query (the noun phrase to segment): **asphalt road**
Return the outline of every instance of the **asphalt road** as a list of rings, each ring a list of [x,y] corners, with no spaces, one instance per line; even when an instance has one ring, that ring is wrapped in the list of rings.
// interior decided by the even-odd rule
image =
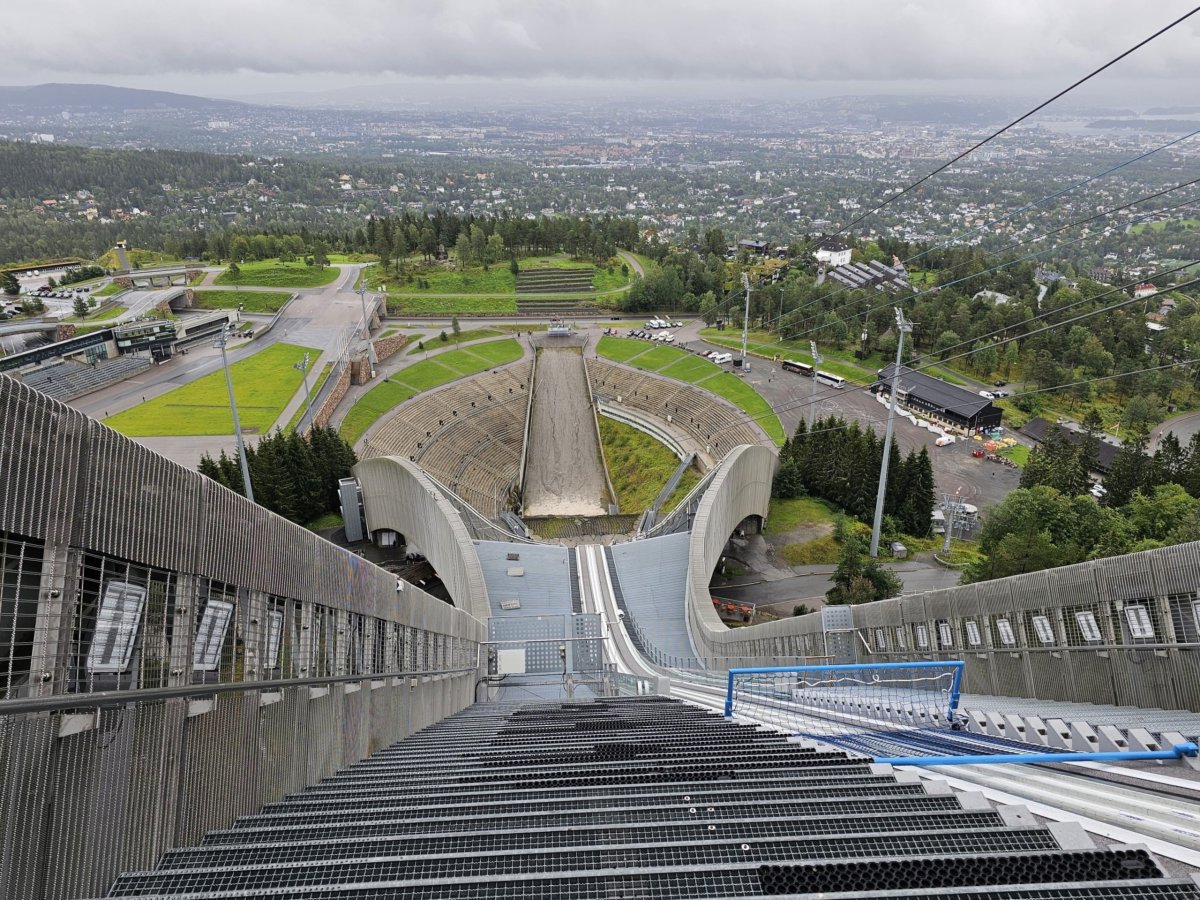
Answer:
[[[243,344],[227,351],[231,365],[275,343],[289,343],[316,349],[319,355],[310,362],[310,372],[320,372],[324,364],[337,356],[362,320],[362,303],[353,288],[362,265],[341,265],[342,273],[333,283],[319,288],[296,290],[296,297],[282,313],[275,327],[260,339]],[[220,351],[204,343],[189,349],[189,353],[152,367],[137,377],[71,402],[72,406],[92,417],[101,419],[160,395],[220,369]],[[204,436],[135,438],[139,443],[183,465],[193,468],[204,454],[217,455],[223,449],[231,452],[235,443],[232,435],[208,435]],[[302,399],[303,390],[299,389],[291,404],[281,413],[280,420],[287,421],[293,408]],[[249,317],[265,324],[271,316]]]

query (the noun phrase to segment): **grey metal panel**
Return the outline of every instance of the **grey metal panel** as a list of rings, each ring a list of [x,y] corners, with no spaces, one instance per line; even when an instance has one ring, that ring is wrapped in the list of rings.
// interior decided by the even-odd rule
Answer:
[[[1152,556],[1150,551],[1099,560],[1095,563],[1098,588],[1101,597],[1110,600],[1121,600],[1154,597],[1157,593],[1151,560]]]
[[[368,531],[391,529],[403,534],[425,554],[437,571],[457,605],[482,620],[490,614],[487,587],[470,535],[456,510],[416,465],[396,457],[379,457],[359,462],[353,469],[362,488]]]

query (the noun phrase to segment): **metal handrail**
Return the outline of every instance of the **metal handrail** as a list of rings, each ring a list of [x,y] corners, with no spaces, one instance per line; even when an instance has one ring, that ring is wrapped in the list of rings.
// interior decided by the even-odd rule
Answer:
[[[255,681],[231,682],[202,685],[186,685],[174,687],[138,689],[118,691],[88,692],[56,695],[51,697],[0,700],[0,716],[72,709],[113,708],[144,701],[206,697],[221,693],[278,690],[285,687],[307,686],[311,687],[395,678],[461,674],[478,672],[476,667],[451,669],[412,671],[397,671],[377,673]]]

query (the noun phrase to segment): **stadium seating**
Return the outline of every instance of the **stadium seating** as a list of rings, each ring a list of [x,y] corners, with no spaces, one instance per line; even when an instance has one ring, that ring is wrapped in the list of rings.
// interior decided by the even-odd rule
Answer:
[[[98,361],[94,366],[71,362],[60,362],[40,367],[20,376],[21,380],[31,387],[53,398],[64,401],[80,397],[122,380],[147,369],[154,363],[146,357],[122,356],[114,359]]]
[[[615,401],[619,397],[621,404],[663,420],[670,416],[672,422],[685,430],[704,446],[709,446],[714,457],[721,458],[739,444],[760,444],[766,439],[747,419],[745,414],[730,404],[701,388],[631,370],[602,360],[590,358],[587,362],[590,386],[593,394]]]
[[[529,396],[530,363],[525,362],[416,396],[386,417],[371,436],[363,456],[398,455],[417,461],[425,471],[460,494],[467,502],[487,516],[497,516],[518,478]]]

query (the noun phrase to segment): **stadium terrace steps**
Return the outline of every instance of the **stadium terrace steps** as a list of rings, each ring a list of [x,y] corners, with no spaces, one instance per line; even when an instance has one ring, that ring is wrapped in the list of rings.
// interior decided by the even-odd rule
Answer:
[[[62,362],[44,366],[22,374],[19,378],[31,387],[55,399],[66,401],[80,397],[133,376],[150,368],[153,363],[148,357],[122,356],[114,359],[98,361],[95,365],[83,365],[71,362]]]
[[[992,808],[977,794],[954,794],[862,759],[801,743],[663,697],[478,704],[206,838],[200,846],[169,850],[153,871],[126,873],[117,880],[109,897],[515,898],[702,897],[955,897],[1066,900],[1200,900],[1194,881],[1168,877],[1144,849],[1096,849],[1075,825],[1044,825],[1020,807]]]

